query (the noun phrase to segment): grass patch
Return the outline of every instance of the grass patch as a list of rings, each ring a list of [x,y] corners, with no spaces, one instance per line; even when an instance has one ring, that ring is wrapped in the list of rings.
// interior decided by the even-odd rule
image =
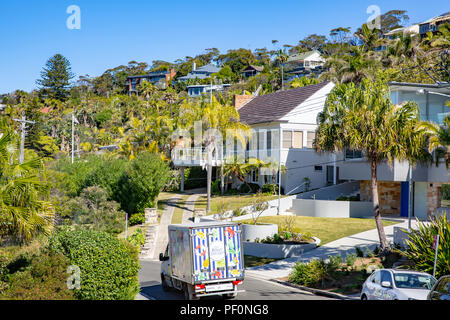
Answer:
[[[127,232],[127,237],[129,237],[138,229],[143,229],[145,232],[145,225],[133,225],[135,226],[128,227]],[[117,238],[118,237],[120,239],[125,239],[125,231],[121,232],[123,233],[118,234]]]
[[[176,203],[172,218],[172,224],[181,224],[182,222],[183,211],[184,211],[186,204],[186,200],[191,196],[189,195],[184,195]]]
[[[168,200],[176,195],[176,193],[168,192],[161,192],[158,196],[157,202],[157,206],[158,220],[159,223],[160,219],[160,218],[167,204],[167,202]]]
[[[236,195],[214,196],[211,197],[211,212],[207,214],[215,214],[219,212],[220,202],[225,201],[228,206],[228,210],[233,210],[251,205],[253,198],[253,194],[244,195]],[[207,200],[207,196],[202,196],[198,198],[198,199],[195,205],[195,209],[206,209]],[[278,199],[278,195],[269,195],[265,197],[267,201]]]
[[[259,266],[274,262],[281,259],[265,258],[256,257],[254,256],[244,255],[244,267],[247,268]]]
[[[321,245],[325,244],[338,239],[376,228],[375,219],[347,218],[330,218],[308,217],[296,217],[293,226],[293,231],[297,233],[309,233],[321,240]],[[269,223],[276,224],[280,227],[284,226],[285,216],[272,216],[270,217],[262,217],[257,221],[260,223]],[[383,220],[383,225],[386,226],[397,224],[397,222]],[[244,223],[253,224],[252,220],[239,221]]]

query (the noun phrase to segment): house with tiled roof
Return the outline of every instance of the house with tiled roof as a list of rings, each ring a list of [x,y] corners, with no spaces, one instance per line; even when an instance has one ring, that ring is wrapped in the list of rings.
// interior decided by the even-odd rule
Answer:
[[[246,79],[253,76],[257,75],[263,72],[264,68],[263,66],[248,65],[241,73],[242,77]]]
[[[297,193],[304,190],[306,180],[309,188],[320,188],[330,184],[337,183],[339,179],[334,177],[333,154],[318,154],[313,149],[313,142],[317,125],[316,119],[319,113],[323,110],[327,96],[335,86],[331,81],[293,89],[256,97],[247,95],[235,97],[235,105],[240,115],[240,121],[250,126],[253,132],[247,137],[247,144],[242,146],[239,141],[232,147],[228,147],[215,153],[212,161],[214,167],[219,167],[227,161],[230,157],[237,156],[245,161],[256,158],[266,163],[280,163],[287,170],[282,173],[281,186],[285,193]],[[184,150],[174,150],[172,157],[173,164],[179,168],[205,165],[206,157],[199,148],[188,148]],[[247,178],[247,181],[261,186],[270,183],[278,183],[278,170],[262,168],[251,172]],[[235,184],[242,183],[236,180]],[[224,142],[227,137],[223,137]]]

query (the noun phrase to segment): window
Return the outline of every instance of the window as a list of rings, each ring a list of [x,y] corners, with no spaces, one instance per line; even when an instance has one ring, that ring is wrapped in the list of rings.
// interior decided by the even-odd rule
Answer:
[[[314,169],[316,171],[323,171],[323,167],[321,166],[315,166]]]
[[[315,138],[315,132],[307,132],[307,148],[313,148],[313,142]]]
[[[250,178],[251,182],[256,183],[260,182],[259,181],[259,175],[258,170],[252,170],[250,173]]]
[[[392,279],[391,275],[389,271],[383,271],[385,270],[381,271],[381,282],[386,281],[392,284]]]
[[[283,131],[283,148],[287,149],[292,148],[292,131]]]
[[[345,158],[348,159],[361,159],[362,157],[362,151],[356,150],[346,149],[345,154]]]
[[[380,284],[381,283],[380,280],[381,280],[380,277],[380,271],[375,271],[375,272],[372,276],[372,282],[376,284]]]
[[[301,131],[294,131],[293,134],[293,148],[303,148],[303,132]]]

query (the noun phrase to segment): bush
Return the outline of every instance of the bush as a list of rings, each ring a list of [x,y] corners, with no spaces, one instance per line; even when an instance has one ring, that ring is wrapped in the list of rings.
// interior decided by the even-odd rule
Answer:
[[[159,155],[145,152],[142,153],[127,166],[124,173],[119,182],[121,186],[118,196],[119,201],[123,210],[130,214],[141,212],[146,208],[155,207],[155,201],[157,197],[170,178],[170,172],[168,164],[162,160]]]
[[[342,256],[329,256],[329,262],[327,262],[323,259],[314,259],[307,263],[299,263],[297,262],[292,272],[289,277],[289,281],[302,285],[310,287],[316,287],[316,288],[324,286],[325,281],[333,279],[342,266]]]
[[[262,193],[267,194],[275,195],[278,194],[279,190],[279,188],[278,184],[264,184],[262,187]]]
[[[419,226],[417,230],[413,229],[408,234],[408,238],[405,242],[407,247],[404,251],[395,250],[399,253],[403,255],[415,264],[414,269],[422,271],[432,273],[434,265],[435,251],[432,247],[433,241],[433,236],[439,234],[440,237],[439,242],[438,254],[436,266],[436,277],[438,278],[444,275],[450,274],[450,221],[447,220],[446,216],[442,216],[438,218],[432,218],[430,224],[419,223]]]
[[[145,214],[143,213],[136,213],[138,214],[134,214],[129,218],[128,222],[129,226],[139,225],[145,223]]]
[[[68,228],[63,228],[50,237],[48,247],[51,252],[64,254],[69,260],[71,265],[79,266],[81,273],[81,288],[73,290],[75,297],[79,299],[98,300],[133,300],[139,291],[138,272],[140,268],[138,257],[138,250],[126,241],[118,239],[108,233],[90,230],[72,230]]]
[[[144,232],[142,229],[138,229],[129,237],[128,241],[135,246],[139,248],[145,244],[145,240],[146,240]]]
[[[99,231],[103,231],[115,234],[121,233],[124,229],[125,212],[124,212],[119,209],[119,204],[113,201],[107,201],[107,192],[103,189],[97,186],[93,187],[89,187],[83,190],[80,196],[68,201],[67,207],[71,209],[71,215],[75,223],[86,228],[91,228]]]
[[[211,194],[216,195],[221,195],[221,188],[220,183],[221,181],[219,180],[214,181],[211,185]]]
[[[450,184],[444,184],[441,189],[442,191],[442,200],[450,200]]]
[[[0,289],[0,299],[28,300],[70,300],[74,298],[72,290],[68,289],[67,284],[68,275],[67,270],[69,263],[68,259],[62,254],[46,252],[42,252],[41,254],[35,255],[26,258],[22,255],[17,258],[20,261],[14,260],[3,270],[9,270],[10,274],[6,277],[7,279],[3,292]],[[18,265],[24,266],[17,270]],[[23,259],[27,260],[25,264]]]
[[[259,192],[261,188],[260,187],[258,184],[253,183],[249,183],[245,184],[244,182],[239,188],[239,192],[244,193],[255,193]]]

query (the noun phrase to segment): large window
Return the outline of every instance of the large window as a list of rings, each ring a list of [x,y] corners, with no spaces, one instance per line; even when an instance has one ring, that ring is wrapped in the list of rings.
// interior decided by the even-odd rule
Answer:
[[[313,148],[313,142],[315,138],[315,132],[307,132],[307,148]]]
[[[283,131],[283,148],[287,149],[292,148],[292,131]]]
[[[303,148],[303,132],[301,131],[294,131],[293,134],[293,148]]]
[[[303,131],[290,131],[285,130],[287,131],[283,131],[283,148],[287,149],[292,148],[303,148]]]

